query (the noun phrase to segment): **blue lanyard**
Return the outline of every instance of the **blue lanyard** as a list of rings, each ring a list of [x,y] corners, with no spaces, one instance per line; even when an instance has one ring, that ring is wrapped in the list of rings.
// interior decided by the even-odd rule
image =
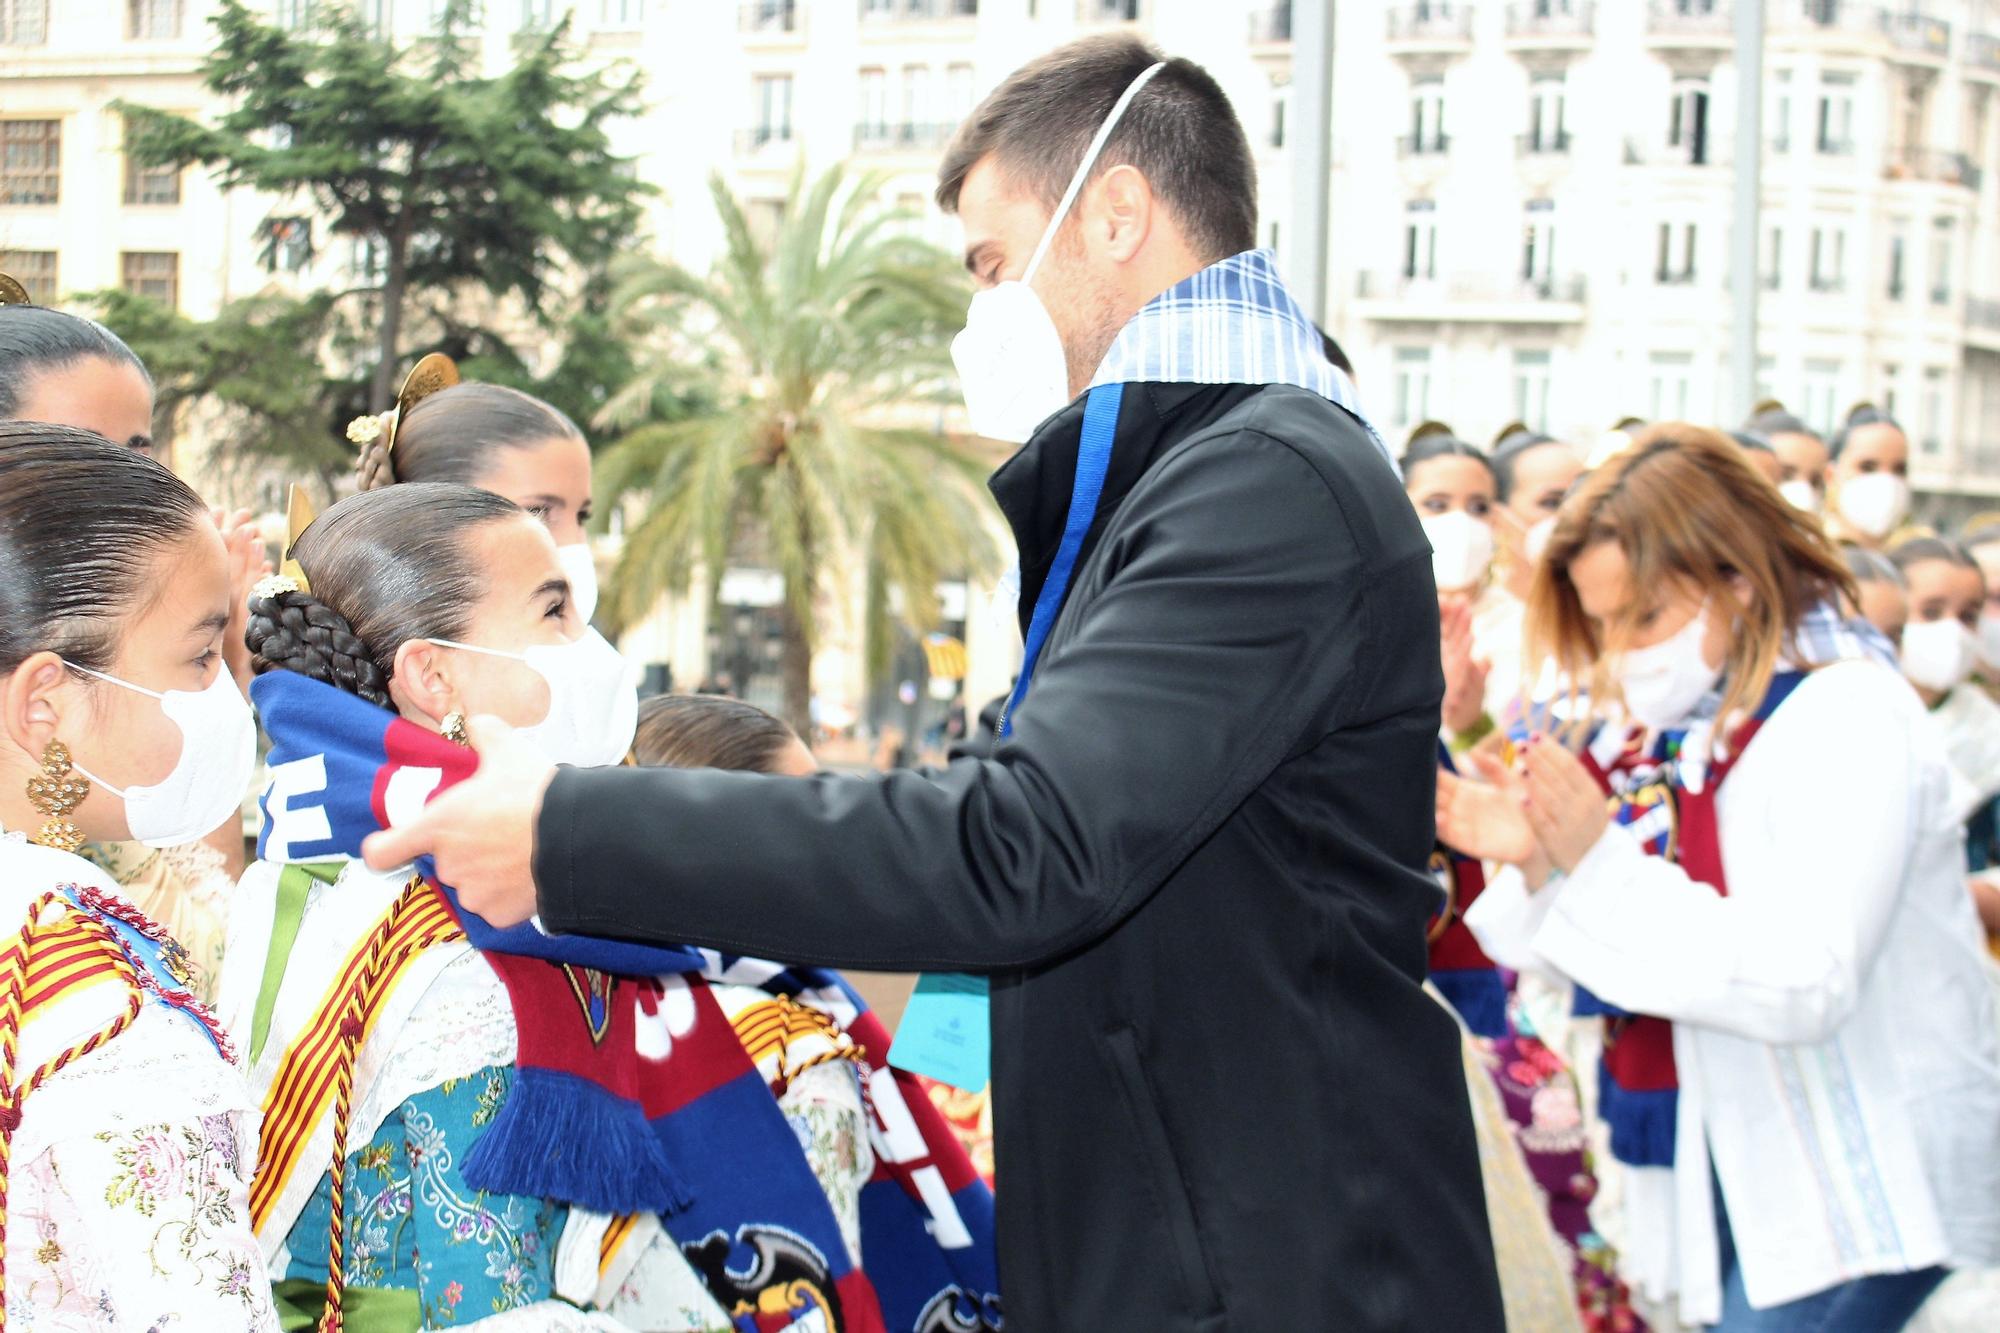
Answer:
[[[1083,418],[1076,471],[1064,532],[1056,555],[1037,598],[1026,636],[1023,663],[1014,689],[1004,710],[998,734],[1002,740],[1011,736],[1014,715],[1029,690],[1038,659],[1062,607],[1084,541],[1094,521],[1109,466],[1124,384],[1110,383],[1090,389]]]

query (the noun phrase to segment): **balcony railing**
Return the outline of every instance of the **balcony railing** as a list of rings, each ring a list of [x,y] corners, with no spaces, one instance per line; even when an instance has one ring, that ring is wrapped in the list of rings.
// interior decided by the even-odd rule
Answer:
[[[1966,62],[1976,71],[1989,75],[2000,76],[2000,36],[1983,33],[1971,33],[1967,35],[1966,50]]]
[[[1148,17],[1148,0],[1078,0],[1078,21],[1089,23],[1111,23],[1136,21]]]
[[[978,14],[978,0],[860,0],[860,13],[863,23],[919,22],[976,18]]]
[[[1648,36],[1657,41],[1675,39],[1706,39],[1727,41],[1733,38],[1733,20],[1729,0],[1651,0],[1648,15]]]
[[[798,0],[747,0],[739,7],[739,30],[748,33],[793,33],[799,30],[800,18]]]
[[[1389,10],[1387,35],[1390,42],[1404,45],[1463,46],[1471,43],[1471,5],[1446,3],[1441,0],[1416,0],[1416,2],[1396,4]]]
[[[1962,153],[1930,149],[1904,148],[1890,152],[1885,171],[1887,178],[1893,180],[1916,180],[1960,185],[1977,192],[1982,180],[1981,169]]]
[[[1595,5],[1588,0],[1526,0],[1526,2],[1509,4],[1506,13],[1506,37],[1511,40],[1545,41],[1551,39],[1589,40],[1594,31]]]
[[[1528,157],[1568,155],[1571,145],[1571,137],[1566,129],[1547,133],[1518,135],[1516,139],[1517,156]]]
[[[737,131],[735,138],[736,152],[741,155],[748,155],[774,145],[789,144],[794,139],[791,125],[759,125]]]
[[[1399,137],[1397,141],[1398,156],[1406,158],[1417,157],[1439,157],[1448,154],[1451,140],[1449,135],[1439,133],[1425,136],[1407,135]]]
[[[857,152],[887,152],[936,149],[947,143],[958,126],[953,123],[906,123],[858,123],[854,130],[854,147]]]
[[[1950,46],[1950,23],[1916,11],[1884,10],[1881,17],[1884,31],[1894,48],[1906,54],[1941,61],[1948,57]]]
[[[1284,44],[1292,41],[1293,7],[1291,3],[1281,3],[1251,12],[1249,19],[1249,39],[1252,45]]]
[[[1492,306],[1517,305],[1528,308],[1548,304],[1580,304],[1586,296],[1586,279],[1581,275],[1517,276],[1511,279],[1483,273],[1450,275],[1443,278],[1413,276],[1400,271],[1357,273],[1356,298],[1366,300],[1404,300],[1429,303]]]

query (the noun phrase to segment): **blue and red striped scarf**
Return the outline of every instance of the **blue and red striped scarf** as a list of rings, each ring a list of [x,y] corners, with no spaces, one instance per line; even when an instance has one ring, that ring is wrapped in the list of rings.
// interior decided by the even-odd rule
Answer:
[[[416,869],[445,896],[465,933],[507,987],[519,1035],[515,1079],[507,1101],[465,1161],[467,1183],[492,1193],[549,1199],[605,1213],[655,1212],[743,1333],[771,1333],[793,1327],[857,1332],[998,1329],[1000,1316],[991,1195],[938,1113],[909,1077],[887,1067],[888,1034],[837,973],[759,963],[686,948],[542,933],[531,924],[498,930],[460,905],[426,859]],[[356,859],[367,834],[407,819],[437,794],[473,774],[478,756],[349,693],[289,672],[273,671],[251,689],[272,746],[259,856],[286,863]],[[834,1214],[768,1084],[707,989],[708,980],[740,982],[748,975],[764,988],[827,1011],[844,1026],[863,1057],[877,1168],[860,1199],[864,1269],[854,1266]],[[659,1033],[661,980],[682,977],[696,998],[695,1021]]]
[[[1759,707],[1732,733],[1725,753],[1702,764],[1684,764],[1682,752],[1688,730],[1659,732],[1649,746],[1630,746],[1606,765],[1586,750],[1584,762],[1614,803],[1614,817],[1648,852],[1680,866],[1694,882],[1727,897],[1728,887],[1720,849],[1716,801],[1720,786],[1765,722],[1806,677],[1802,671],[1782,671],[1775,675]],[[1599,1113],[1609,1128],[1612,1155],[1630,1166],[1670,1166],[1674,1164],[1679,1084],[1673,1049],[1673,1024],[1664,1018],[1629,1013],[1577,986],[1575,1012],[1605,1017],[1605,1042],[1599,1077]],[[1701,772],[1699,780],[1689,781],[1691,770]]]

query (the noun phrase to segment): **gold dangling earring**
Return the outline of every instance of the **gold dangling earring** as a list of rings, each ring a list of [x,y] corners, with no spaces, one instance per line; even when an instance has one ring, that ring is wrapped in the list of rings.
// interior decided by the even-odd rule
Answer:
[[[444,738],[461,746],[469,746],[469,738],[463,713],[456,711],[447,714],[441,724],[441,733]]]
[[[82,832],[67,816],[83,802],[91,790],[91,783],[73,772],[70,753],[60,741],[51,741],[43,752],[41,773],[29,779],[26,790],[29,803],[46,819],[30,840],[39,845],[70,853],[77,852],[86,841]]]

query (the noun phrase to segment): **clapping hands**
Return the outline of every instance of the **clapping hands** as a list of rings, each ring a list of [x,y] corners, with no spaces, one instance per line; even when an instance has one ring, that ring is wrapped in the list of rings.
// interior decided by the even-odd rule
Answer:
[[[1545,878],[1548,867],[1572,871],[1603,834],[1610,821],[1605,796],[1581,761],[1554,738],[1535,736],[1524,749],[1517,769],[1493,754],[1477,750],[1470,758],[1484,781],[1475,781],[1441,770],[1438,776],[1436,819],[1439,840],[1466,855],[1523,867],[1533,885]]]

